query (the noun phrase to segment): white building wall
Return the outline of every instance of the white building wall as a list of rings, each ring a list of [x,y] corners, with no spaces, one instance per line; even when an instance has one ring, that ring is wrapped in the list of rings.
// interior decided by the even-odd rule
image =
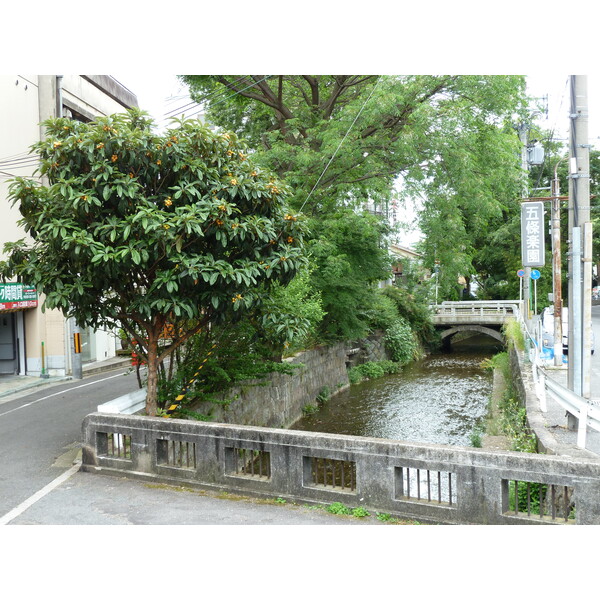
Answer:
[[[33,177],[37,161],[29,155],[30,147],[45,135],[40,123],[47,118],[57,116],[58,110],[57,98],[61,96],[66,117],[71,109],[89,119],[126,110],[125,104],[131,106],[136,104],[135,96],[105,76],[91,76],[106,91],[79,75],[66,75],[59,77],[52,75],[0,75],[0,259],[4,258],[3,251],[4,243],[26,237],[25,232],[16,225],[21,216],[17,207],[13,208],[9,202],[8,180],[16,176]],[[26,310],[18,317],[17,338],[21,353],[20,374],[39,375],[43,365],[49,375],[64,375],[71,371],[70,349],[72,342],[71,327],[59,311],[41,311],[43,297],[39,299],[39,308]],[[97,331],[93,336],[93,360],[102,360],[116,356],[116,335],[107,331]],[[123,104],[116,99],[120,94],[123,99]],[[42,356],[42,342],[45,350]]]

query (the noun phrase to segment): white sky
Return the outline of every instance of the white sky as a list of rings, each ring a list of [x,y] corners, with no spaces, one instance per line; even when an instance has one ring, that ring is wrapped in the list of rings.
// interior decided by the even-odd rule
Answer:
[[[159,126],[168,124],[169,113],[186,107],[187,112],[193,108],[185,106],[191,102],[187,90],[187,86],[177,79],[177,74],[154,74],[146,75],[142,73],[130,72],[129,74],[113,73],[112,76],[137,96],[139,106],[142,110],[146,110],[155,120]]]

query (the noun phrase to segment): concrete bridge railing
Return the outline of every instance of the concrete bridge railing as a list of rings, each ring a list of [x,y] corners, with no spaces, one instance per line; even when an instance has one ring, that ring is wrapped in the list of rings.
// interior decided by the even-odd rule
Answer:
[[[464,302],[445,302],[431,306],[432,314],[432,320],[435,325],[502,325],[508,317],[518,318],[520,314],[520,301],[466,301]]]
[[[278,429],[187,421],[126,415],[93,413],[83,423],[84,439],[82,469],[91,472],[133,477],[158,482],[234,492],[246,495],[317,504],[339,502],[353,508],[361,506],[369,510],[388,513],[425,522],[468,524],[600,524],[600,461],[511,452],[493,452],[477,449]],[[534,501],[516,506],[514,497],[533,499],[537,493],[542,515],[534,514]]]

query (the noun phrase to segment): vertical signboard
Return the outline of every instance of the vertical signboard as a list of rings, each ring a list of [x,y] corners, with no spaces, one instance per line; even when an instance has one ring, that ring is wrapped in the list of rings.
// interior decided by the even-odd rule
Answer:
[[[543,202],[527,202],[522,204],[521,209],[521,239],[522,261],[523,266],[528,267],[541,267],[545,265],[544,222],[544,209]]]

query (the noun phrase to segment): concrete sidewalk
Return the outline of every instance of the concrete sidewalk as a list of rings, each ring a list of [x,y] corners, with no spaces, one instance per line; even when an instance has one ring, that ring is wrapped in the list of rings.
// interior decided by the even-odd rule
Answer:
[[[588,427],[586,434],[586,450],[579,449],[577,445],[578,429],[569,429],[567,425],[568,421],[566,410],[547,394],[546,404],[547,404],[547,412],[540,412],[545,428],[553,437],[561,454],[584,456],[588,452],[596,458],[600,455],[600,433]],[[561,385],[567,388],[567,366],[560,368],[546,368],[546,375]],[[591,402],[600,406],[599,390],[593,390]]]
[[[54,384],[72,380],[72,376],[50,376],[46,377],[34,376],[6,375],[0,375],[0,402],[4,398],[35,389],[44,386],[50,386]],[[122,368],[125,368],[131,365],[131,361],[130,357],[115,357],[110,359],[84,364],[82,368],[82,373],[84,378],[89,376]]]
[[[39,499],[9,521],[9,525],[383,525],[392,523],[378,520],[375,513],[365,517],[331,514],[323,506],[296,505],[281,501],[248,498],[231,494],[149,483],[141,481],[110,476],[101,476],[83,472],[76,473]]]

